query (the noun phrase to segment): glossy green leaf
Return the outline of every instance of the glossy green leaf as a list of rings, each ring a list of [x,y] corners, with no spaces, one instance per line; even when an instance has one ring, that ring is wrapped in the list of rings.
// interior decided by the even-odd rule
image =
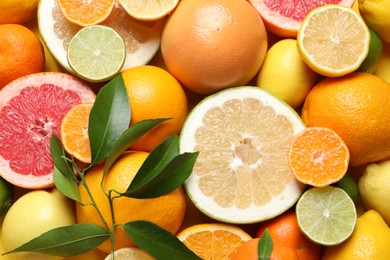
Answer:
[[[71,199],[76,201],[81,202],[80,194],[78,184],[73,178],[68,178],[61,173],[56,166],[54,168],[53,177],[56,188],[63,194],[67,197]]]
[[[267,228],[259,240],[258,245],[258,259],[261,260],[269,260],[271,256],[273,248],[273,242],[269,232]]]
[[[97,247],[109,237],[109,234],[106,230],[99,226],[94,224],[87,224],[78,224],[56,228],[48,231],[13,250],[5,253],[8,254],[18,252],[34,252],[64,257],[69,256],[73,256],[85,253]]]
[[[169,119],[166,118],[162,118],[160,119],[154,119],[144,120],[139,122],[132,125],[120,136],[111,149],[104,166],[104,173],[107,173],[110,168],[119,156],[129,148],[147,132],[159,124]]]
[[[163,229],[157,225],[151,222],[145,221],[132,221],[134,222],[129,222],[124,225],[124,229],[127,234],[139,247],[150,255],[158,259],[183,260],[183,259],[190,260],[197,260],[201,259],[194,253],[185,246],[176,236],[169,232]]]
[[[121,73],[101,88],[96,97],[96,99],[90,113],[89,119],[88,132],[90,141],[92,162],[91,165],[95,165],[105,159],[116,141],[129,126],[131,112],[126,88]]]
[[[74,174],[73,168],[69,162],[63,157],[69,158],[69,157],[66,153],[63,147],[61,140],[53,133],[50,142],[50,148],[53,161],[56,168],[68,179],[73,181],[77,183],[77,179]]]

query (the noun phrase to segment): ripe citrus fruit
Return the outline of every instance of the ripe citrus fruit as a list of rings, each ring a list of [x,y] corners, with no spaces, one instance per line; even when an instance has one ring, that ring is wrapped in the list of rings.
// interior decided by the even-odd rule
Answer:
[[[110,254],[103,260],[113,260],[111,259],[122,260],[127,260],[131,259],[140,260],[153,260],[154,258],[149,255],[145,252],[140,249],[141,248],[133,247],[126,247],[128,248],[123,248],[119,249],[114,252],[114,258],[113,258],[111,254]]]
[[[358,201],[359,197],[359,188],[357,183],[348,171],[339,181],[335,183],[335,187],[336,186],[344,190],[351,198],[355,203],[355,205]]]
[[[232,256],[231,260],[255,260],[262,259],[264,258],[259,258],[258,253],[258,248],[259,238],[254,238],[245,242],[238,247]],[[285,259],[292,260],[299,260],[298,256],[294,250],[290,247],[286,246],[286,245],[273,240],[273,244],[272,251],[270,258],[270,260],[281,260]]]
[[[363,174],[359,179],[358,185],[359,187],[360,195],[364,204],[367,209],[372,209],[378,212],[383,218],[388,225],[390,225],[390,160],[386,160],[379,163],[375,163],[369,164]]]
[[[93,102],[95,99],[95,94],[91,89],[78,79],[67,74],[52,72],[42,72],[28,75],[15,80],[3,88],[0,92],[0,175],[5,179],[15,185],[26,188],[44,188],[53,186],[53,163],[50,151],[50,141],[53,131],[58,137],[60,134],[60,126],[62,118],[70,108],[79,103],[86,102]]]
[[[167,0],[163,1],[157,0],[148,1],[128,0],[119,0],[119,2],[124,8],[128,14],[136,19],[148,21],[154,21],[162,18],[170,13],[178,4],[179,0]]]
[[[74,106],[66,113],[61,122],[60,129],[60,134],[62,143],[65,150],[71,155],[82,162],[87,163],[91,163],[91,154],[90,143],[88,133],[89,115],[93,105],[93,103],[81,103]]]
[[[294,204],[301,194],[305,186],[295,179],[288,163],[288,149],[293,136],[305,128],[303,123],[295,111],[286,104],[265,91],[257,87],[237,87],[224,90],[207,97],[196,106],[187,118],[180,135],[180,152],[189,152],[200,151],[192,173],[185,183],[187,193],[196,206],[207,215],[215,219],[231,223],[252,223],[269,219],[284,212]]]
[[[302,110],[302,118],[307,126],[318,126],[331,128],[339,135],[348,147],[350,154],[350,166],[356,166],[371,162],[382,160],[390,156],[390,150],[388,144],[390,141],[390,136],[387,134],[390,129],[390,85],[384,80],[371,74],[362,72],[356,72],[337,78],[329,78],[322,81],[312,88],[305,101]]]
[[[80,1],[60,0],[56,0],[59,6],[64,17],[71,22],[83,27],[97,24],[102,22],[108,18],[112,11],[115,5],[116,0],[100,0]]]
[[[312,260],[319,260],[321,255],[321,246],[311,241],[303,234],[298,225],[297,218],[294,210],[290,210],[274,218],[261,223],[258,228],[256,235],[259,239],[264,233],[267,228],[274,244],[283,244],[287,247],[295,251],[299,259]]]
[[[179,134],[185,119],[188,113],[188,106],[186,94],[178,81],[167,71],[155,66],[148,65],[131,68],[123,72],[122,74],[127,91],[131,109],[131,125],[143,120],[161,118],[169,118],[171,119],[162,123],[147,133],[137,142],[132,147],[132,149],[150,152],[153,148],[166,139],[169,135]]]
[[[10,82],[18,78],[29,74],[43,71],[45,63],[45,59],[43,47],[36,35],[29,29],[23,25],[13,24],[0,24],[0,89]]]
[[[284,39],[275,43],[267,52],[264,62],[259,71],[256,85],[270,92],[270,93],[284,101],[292,107],[296,108],[302,104],[306,96],[310,90],[315,84],[317,79],[317,73],[310,69],[303,60],[302,60],[297,48],[297,41],[294,39]]]
[[[152,23],[147,23],[136,20],[130,17],[120,4],[116,4],[109,17],[101,24],[112,28],[121,36],[125,43],[126,47],[126,58],[122,70],[132,67],[146,64],[150,61],[159,49],[162,30],[166,19],[160,19]],[[69,72],[74,73],[69,64],[67,57],[67,51],[69,43],[72,38],[82,27],[74,24],[67,20],[62,13],[58,5],[56,0],[40,0],[38,8],[38,25],[40,33],[44,42],[59,64]]]
[[[249,234],[242,229],[240,227],[223,223],[203,223],[190,226],[180,232],[177,236],[190,250],[203,259],[231,259],[234,252],[243,242],[251,240],[252,238]]]
[[[350,7],[354,4],[354,0],[307,0],[285,1],[287,0],[279,1],[255,0],[248,0],[255,8],[258,11],[262,18],[268,31],[282,37],[286,37],[295,38],[302,21],[311,10],[327,4],[338,4]]]
[[[369,30],[363,19],[350,8],[344,6],[331,4],[316,8],[309,12],[302,22],[297,35],[298,49],[303,59],[314,71],[325,76],[334,77],[345,75],[358,69],[367,56],[370,42],[370,35]]]
[[[173,191],[157,198],[147,199],[137,199],[125,197],[115,198],[113,205],[113,209],[115,213],[115,218],[116,224],[124,224],[131,221],[138,220],[143,220],[150,221],[173,233],[177,232],[183,220],[186,206],[186,201],[183,189],[180,187]],[[106,192],[113,189],[119,192],[124,192],[130,184],[135,175],[148,155],[146,152],[141,152],[131,151],[124,154],[117,160],[108,173],[105,178],[102,186]],[[100,186],[104,165],[100,164],[89,170],[85,176],[85,181],[87,182],[92,195],[107,222],[112,226],[112,221],[109,203],[106,196]],[[97,212],[93,206],[82,206],[79,202],[76,206],[77,223],[93,223],[105,227]],[[131,247],[135,246],[134,242],[128,237],[122,227],[117,227],[115,235],[115,250],[126,247]],[[91,201],[87,192],[84,186],[79,185],[81,199],[84,204]],[[111,244],[110,240],[106,240],[97,248],[107,253],[111,253]]]
[[[382,54],[381,58],[374,73],[374,75],[375,75],[385,80],[389,83],[390,83],[390,43],[382,42],[383,51]]]
[[[263,61],[267,48],[267,34],[261,18],[249,3],[244,0],[182,0],[169,17],[163,31],[161,42],[161,51],[168,70],[186,87],[195,93],[209,94],[228,87],[243,85],[249,82],[257,73]]]
[[[37,8],[39,0],[32,0],[28,1],[22,0],[0,0],[0,24],[24,24],[32,20],[36,15]]]
[[[383,45],[381,40],[376,32],[370,29],[369,28],[370,34],[370,39],[369,50],[367,56],[363,62],[360,66],[357,71],[367,72],[370,73],[374,73],[378,67],[380,61],[382,57],[383,51]]]
[[[7,252],[16,248],[47,231],[59,227],[75,224],[74,204],[64,196],[56,189],[53,189],[49,191],[45,190],[36,190],[28,192],[15,201],[15,202],[8,211],[3,221],[1,239],[3,242],[4,248]],[[13,259],[40,259],[44,260],[53,259],[60,259],[62,258],[42,254],[26,252],[12,254]]]
[[[358,2],[358,6],[360,14],[366,23],[368,27],[375,31],[384,42],[390,42],[390,33],[388,29],[390,25],[390,2],[386,0],[360,0],[356,2]]]
[[[390,230],[379,213],[373,210],[369,210],[357,219],[356,227],[350,238],[343,243],[342,244],[326,248],[322,260],[331,260],[335,259],[340,260],[347,260],[354,259],[358,260],[375,259],[390,259],[390,253],[389,249],[390,245]]]
[[[93,25],[81,29],[72,37],[67,50],[67,57],[70,66],[79,77],[90,82],[102,82],[110,80],[116,76],[122,69],[126,56],[125,43],[119,34],[113,29],[107,26],[99,25]]]
[[[347,173],[350,155],[347,146],[333,129],[321,127],[308,127],[294,137],[291,143],[288,156],[289,158],[289,164],[295,176],[300,182],[317,187],[323,187],[338,181]]]
[[[296,211],[298,224],[302,232],[311,240],[321,245],[332,246],[339,244],[343,242],[350,237],[355,227],[357,215],[355,204],[346,192],[340,188],[332,186],[325,186],[327,187],[311,188],[305,191],[296,204]]]
[[[10,207],[13,199],[14,190],[14,186],[2,178],[0,176],[0,216]]]

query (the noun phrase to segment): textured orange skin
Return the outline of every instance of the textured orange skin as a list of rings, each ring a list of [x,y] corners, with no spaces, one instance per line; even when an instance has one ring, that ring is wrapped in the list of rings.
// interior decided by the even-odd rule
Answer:
[[[260,16],[252,6],[244,0],[182,0],[170,16],[166,24],[162,35],[161,44],[162,55],[168,69],[184,86],[196,93],[209,94],[228,87],[243,85],[249,82],[258,71],[264,59],[267,48],[267,36],[265,28]]]
[[[298,259],[307,260],[319,260],[321,255],[321,246],[312,242],[300,231],[296,217],[295,211],[291,210],[270,220],[261,223],[257,232],[256,237],[261,237],[266,229],[267,228],[274,242],[281,243],[291,248],[297,253]]]
[[[175,190],[167,194],[157,198],[147,199],[137,199],[125,197],[114,199],[114,205],[115,219],[117,224],[124,224],[131,221],[138,220],[143,220],[150,221],[175,234],[180,227],[184,217],[186,206],[186,201],[183,189],[180,187]],[[108,193],[108,189],[114,189],[120,192],[124,192],[127,188],[139,168],[149,153],[131,151],[122,155],[109,171],[104,182],[103,186]],[[85,178],[93,196],[105,219],[111,227],[112,223],[111,215],[108,200],[100,188],[104,164],[99,164],[86,173]],[[76,207],[77,223],[93,223],[105,227],[94,207],[90,206],[82,206],[77,202]],[[125,247],[131,247],[136,245],[127,235],[122,227],[117,227],[115,235],[115,250]],[[98,249],[109,254],[111,250],[111,241],[108,239],[98,247]],[[86,203],[90,202],[86,189],[82,186],[79,187],[82,202]],[[113,191],[113,196],[118,195]]]
[[[41,43],[35,34],[25,26],[16,24],[2,24],[0,27],[0,89],[10,82],[20,77],[30,74],[43,71],[45,63],[44,49]]]
[[[346,144],[350,152],[350,166],[356,166],[377,161],[390,157],[390,84],[384,80],[372,74],[361,72],[355,72],[342,77],[326,79],[317,84],[309,93],[304,103],[302,110],[302,118],[307,126],[319,126],[331,128],[341,137]]]

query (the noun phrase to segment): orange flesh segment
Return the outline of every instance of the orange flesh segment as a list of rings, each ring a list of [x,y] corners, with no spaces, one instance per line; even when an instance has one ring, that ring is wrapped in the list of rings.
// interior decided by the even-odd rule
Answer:
[[[90,144],[88,134],[88,129],[89,115],[93,105],[93,103],[83,103],[75,106],[65,115],[61,123],[61,136],[63,145],[65,150],[77,159],[85,163],[91,163],[91,155]]]
[[[276,114],[272,107],[263,105],[259,99],[246,98],[241,100],[235,99],[225,102],[222,107],[216,107],[208,111],[203,118],[203,126],[198,128],[195,135],[196,148],[200,153],[193,171],[199,176],[199,188],[207,196],[213,197],[214,201],[222,207],[229,207],[234,206],[241,209],[249,208],[253,204],[259,206],[267,204],[273,197],[282,193],[286,185],[290,183],[294,178],[287,161],[283,154],[287,155],[290,142],[293,136],[293,126],[285,116]]]
[[[349,158],[349,152],[347,147],[341,138],[331,129],[320,127],[309,127],[293,138],[289,152],[289,162],[295,176],[300,182],[317,187],[323,187],[338,181],[344,176],[348,168]]]

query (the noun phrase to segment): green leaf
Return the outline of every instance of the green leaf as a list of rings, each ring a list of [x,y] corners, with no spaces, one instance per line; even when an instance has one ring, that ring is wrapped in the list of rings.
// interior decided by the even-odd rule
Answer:
[[[77,183],[78,181],[74,174],[73,168],[71,165],[64,157],[69,158],[69,157],[66,153],[63,147],[61,140],[53,133],[50,142],[50,148],[53,161],[56,168],[61,172],[64,177]]]
[[[54,169],[53,176],[56,188],[63,194],[67,197],[71,199],[76,201],[81,202],[80,194],[78,186],[78,182],[77,182],[72,179],[68,178],[62,174],[62,172],[58,170],[58,169],[55,165]]]
[[[167,118],[162,118],[160,119],[154,119],[144,120],[139,122],[132,125],[120,136],[111,149],[104,166],[104,173],[108,172],[112,165],[117,159],[121,155],[129,148],[141,137],[148,131],[159,124],[169,119]]]
[[[145,221],[132,221],[134,222],[129,222],[124,225],[124,229],[127,234],[139,247],[150,255],[158,259],[182,260],[183,259],[190,260],[192,259],[197,260],[201,259],[194,253],[185,246],[176,236],[169,232],[163,229],[157,225],[151,222]]]
[[[91,165],[95,165],[105,159],[116,141],[129,126],[131,112],[126,88],[121,73],[101,88],[96,97],[96,99],[90,113],[89,119],[88,132],[90,141],[92,162],[91,160]]]
[[[74,225],[61,227],[50,230],[11,251],[4,253],[7,254],[18,252],[34,252],[64,257],[77,255],[85,253],[97,247],[109,237],[109,232],[97,225],[93,224],[76,224]]]
[[[273,242],[269,232],[267,228],[259,240],[258,245],[258,259],[261,260],[269,260],[271,256],[273,248]]]

